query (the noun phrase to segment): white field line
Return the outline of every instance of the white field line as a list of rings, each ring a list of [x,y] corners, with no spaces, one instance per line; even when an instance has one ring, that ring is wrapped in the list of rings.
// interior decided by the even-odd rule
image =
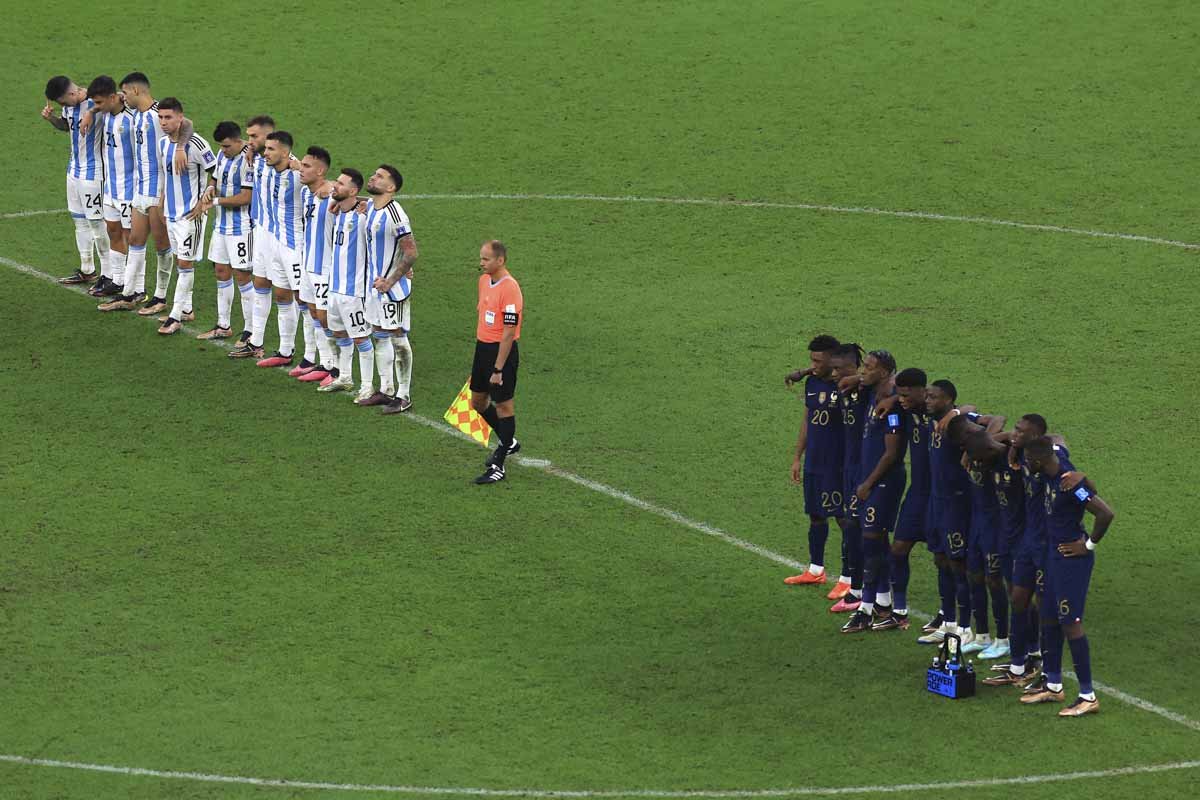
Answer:
[[[459,795],[493,797],[581,798],[756,798],[775,797],[869,795],[1028,785],[1157,773],[1200,767],[1200,761],[1187,761],[1108,769],[1013,777],[939,782],[838,787],[805,787],[753,790],[587,790],[497,789],[469,787],[427,787],[402,785],[341,783],[283,779],[271,779],[191,772],[169,771],[7,755],[0,755],[0,761],[31,766],[53,767],[134,776],[189,780],[201,782],[249,785],[264,787],[419,795]]]
[[[33,758],[0,754],[0,761],[29,765],[67,768],[132,775],[278,787],[416,794],[452,794],[494,796],[575,797],[593,798],[616,797],[652,797],[673,798],[696,797],[754,797],[888,793],[1053,782],[1156,772],[1197,767],[1200,761],[1138,766],[1096,771],[939,783],[852,787],[828,787],[734,791],[704,790],[684,791],[636,790],[592,791],[423,787],[326,783],[178,772]],[[717,528],[610,486],[555,466],[545,460],[517,456],[513,459],[520,465],[540,470],[701,533],[721,540],[766,559],[794,569],[804,569],[806,565]],[[1110,686],[1096,683],[1095,688],[1129,704],[1199,732],[1200,722]],[[32,277],[58,285],[56,277],[35,267],[0,256],[0,264]],[[427,427],[467,441],[474,440],[442,422],[410,412],[404,416]],[[212,344],[227,349],[231,346],[224,340],[207,340]],[[80,294],[86,293],[81,287],[64,287]],[[912,610],[913,616],[929,619],[923,612]],[[183,327],[193,335],[199,331],[191,326]]]
[[[67,209],[44,209],[42,210],[31,210],[15,212],[9,212],[0,214],[0,219],[10,219],[37,216],[51,214],[66,213]]]
[[[664,197],[627,195],[615,196],[583,194],[499,193],[415,193],[402,195],[401,199],[437,200],[486,200],[627,203],[792,210],[801,210],[830,213],[863,215],[945,222],[955,222],[1014,228],[1024,230],[1055,233],[1138,242],[1200,251],[1200,243],[1192,243],[1150,236],[1047,224],[1031,223],[979,216],[947,214],[920,211],[883,209],[865,206],[848,206],[825,204],[697,198]],[[63,209],[46,209],[0,214],[0,219],[5,219],[59,213]]]

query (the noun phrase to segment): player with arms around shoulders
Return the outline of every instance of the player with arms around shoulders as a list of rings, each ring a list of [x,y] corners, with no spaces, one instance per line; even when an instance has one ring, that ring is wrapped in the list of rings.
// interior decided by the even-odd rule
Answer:
[[[302,214],[304,237],[303,256],[304,272],[299,296],[307,311],[307,319],[301,318],[300,323],[305,326],[305,353],[300,363],[288,375],[304,382],[319,382],[325,380],[336,366],[337,358],[333,336],[326,326],[329,297],[329,255],[333,217],[332,210],[337,201],[333,196],[334,183],[326,178],[332,159],[327,150],[318,146],[310,146],[301,161],[300,169]]]
[[[271,241],[267,272],[274,291],[280,347],[272,355],[257,361],[257,366],[266,368],[290,365],[294,357],[295,337],[299,316],[296,295],[300,290],[303,277],[303,233],[301,191],[302,187],[299,172],[293,168],[295,160],[292,153],[293,137],[287,131],[277,130],[267,135],[263,158],[266,164],[263,202],[266,206],[268,229]],[[257,320],[250,343],[262,348],[266,319]],[[311,335],[311,329],[306,329],[306,335]]]
[[[217,284],[217,321],[214,328],[196,337],[203,340],[225,338],[232,336],[231,311],[235,288],[239,295],[244,330],[249,331],[253,316],[253,295],[249,209],[252,198],[252,187],[245,158],[249,144],[243,140],[240,126],[234,121],[221,121],[214,129],[213,138],[220,148],[203,197],[204,211],[216,210],[209,251]]]
[[[499,240],[490,240],[481,246],[479,255],[481,274],[478,284],[476,343],[470,385],[472,407],[497,433],[499,444],[487,461],[484,473],[474,480],[477,485],[495,484],[505,478],[505,458],[519,451],[520,445],[515,436],[516,429],[514,399],[519,363],[519,342],[523,320],[523,297],[519,284],[507,269],[507,247]]]
[[[827,519],[843,517],[843,458],[846,445],[843,435],[841,410],[838,403],[838,384],[831,366],[831,354],[840,347],[840,342],[831,335],[818,335],[808,343],[811,368],[788,376],[788,384],[804,377],[805,416],[798,433],[790,475],[792,482],[803,487],[805,514],[809,517],[808,538],[810,564],[806,572],[785,578],[786,585],[819,585],[827,582],[824,564],[825,549],[829,531]]]
[[[112,297],[123,293],[129,234],[132,223],[132,207],[136,186],[136,156],[132,110],[128,109],[114,79],[106,74],[95,78],[88,87],[88,94],[94,105],[93,125],[99,130],[103,155],[103,191],[102,210],[110,246],[108,261],[100,280],[88,293],[97,297]]]
[[[103,220],[102,197],[102,141],[99,131],[82,127],[83,118],[96,106],[86,91],[64,75],[51,77],[45,88],[46,103],[40,114],[54,129],[69,133],[70,147],[66,176],[67,205],[75,227],[75,237],[81,265],[74,272],[58,282],[68,285],[90,283],[97,280],[93,249],[99,250],[103,271],[106,271],[109,254],[109,240]],[[59,114],[54,114],[53,103],[60,105]]]
[[[203,258],[204,228],[207,216],[202,198],[207,179],[216,163],[216,158],[206,140],[194,133],[186,139],[180,138],[184,108],[178,99],[170,97],[159,102],[159,117],[164,135],[159,141],[160,166],[164,176],[164,212],[170,245],[179,267],[173,306],[168,316],[160,319],[159,335],[175,334],[182,326],[182,322],[194,319],[192,304],[195,263]],[[181,148],[186,152],[187,165],[182,171],[175,166],[176,154]]]
[[[827,598],[837,602],[828,610],[832,613],[854,612],[860,607],[863,588],[863,544],[856,492],[859,483],[863,433],[868,407],[868,391],[861,386],[862,348],[856,343],[844,343],[830,353],[832,376],[838,385],[836,400],[841,417],[843,446],[842,516],[836,518],[842,532],[842,573],[833,589],[827,594]]]

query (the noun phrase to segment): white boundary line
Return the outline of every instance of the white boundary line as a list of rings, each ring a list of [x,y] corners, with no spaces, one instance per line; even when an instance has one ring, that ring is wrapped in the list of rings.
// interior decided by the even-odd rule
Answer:
[[[126,775],[281,788],[428,795],[460,795],[493,797],[582,798],[751,798],[877,794],[1027,785],[1156,773],[1200,767],[1200,761],[1184,761],[1161,764],[1053,774],[957,781],[845,787],[806,787],[754,790],[585,790],[495,789],[467,787],[431,787],[379,784],[374,785],[281,779],[270,779],[191,772],[169,771],[7,755],[0,755],[0,761],[23,765],[62,768]]]
[[[24,756],[0,754],[0,762],[141,776],[273,787],[412,794],[451,794],[504,797],[508,796],[602,798],[631,797],[668,798],[708,797],[721,798],[793,796],[825,796],[906,792],[1055,782],[1167,771],[1200,767],[1200,760],[1156,765],[1144,765],[1096,771],[935,783],[847,787],[816,787],[785,789],[712,791],[624,790],[600,791],[578,790],[502,789],[346,784],[155,770],[140,768],[32,758]],[[698,532],[721,540],[766,559],[796,569],[803,569],[806,565],[717,528],[610,486],[557,467],[545,460],[519,457],[513,459],[521,465],[548,473]],[[1199,722],[1112,687],[1096,683],[1095,688],[1134,706],[1200,732]],[[56,277],[35,267],[0,256],[0,264],[32,277],[58,285]],[[470,441],[469,437],[439,421],[410,412],[408,418],[425,426]],[[228,349],[229,345],[220,340],[208,340],[212,344]],[[85,290],[77,287],[63,287],[83,295]],[[184,326],[185,331],[196,333],[192,326]]]
[[[831,213],[864,215],[946,222],[955,222],[1007,227],[1023,230],[1057,233],[1144,243],[1200,251],[1200,244],[1143,235],[1104,231],[1066,226],[1022,222],[981,216],[946,214],[919,211],[882,209],[873,207],[807,203],[625,195],[619,196],[583,194],[499,193],[415,193],[402,195],[400,199],[437,200],[483,200],[627,203],[792,210],[802,210]],[[0,219],[6,219],[60,213],[64,209],[45,209],[0,214]]]

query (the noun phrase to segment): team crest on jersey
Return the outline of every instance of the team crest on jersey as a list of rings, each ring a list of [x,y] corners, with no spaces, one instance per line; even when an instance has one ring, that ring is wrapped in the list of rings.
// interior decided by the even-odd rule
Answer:
[[[818,399],[820,404],[825,404],[827,396],[827,393],[822,391],[819,395]]]
[[[831,404],[839,402],[838,401],[839,396],[837,391],[835,391],[830,393],[829,399]]]

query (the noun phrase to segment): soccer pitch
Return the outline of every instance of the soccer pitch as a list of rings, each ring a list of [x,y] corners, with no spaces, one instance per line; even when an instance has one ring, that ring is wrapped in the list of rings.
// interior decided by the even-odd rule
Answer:
[[[1190,529],[1196,493],[1194,304],[1200,295],[1194,64],[1200,9],[1179,3],[767,3],[310,5],[296,12],[231,4],[155,8],[147,33],[87,4],[63,1],[0,30],[11,73],[3,88],[6,191],[0,192],[0,309],[9,333],[0,353],[4,456],[0,467],[0,798],[327,798],[412,796],[757,797],[1187,798],[1200,774],[1200,696],[1190,686],[1200,652],[1185,613],[1200,576]],[[971,700],[947,701],[923,690],[930,652],[909,632],[841,636],[823,593],[781,583],[807,556],[801,493],[787,478],[802,403],[782,383],[814,333],[890,349],[901,363],[956,382],[962,400],[1008,416],[1043,413],[1118,515],[1098,554],[1086,618],[1103,711],[1070,721],[986,686]],[[157,96],[177,95],[206,138],[218,121],[271,113],[302,148],[324,145],[338,167],[396,163],[406,176],[401,201],[420,242],[413,303],[413,414],[388,418],[242,362],[186,333],[165,339],[135,315],[96,313],[94,300],[52,282],[76,266],[72,225],[62,209],[67,140],[37,117],[47,77],[63,72],[77,81],[144,70]],[[503,238],[526,299],[517,431],[525,449],[501,485],[472,486],[486,453],[439,422],[470,369],[479,242]],[[934,569],[920,546],[913,552],[912,606],[931,613],[937,604]],[[214,277],[207,261],[197,269],[194,333],[214,324]]]

